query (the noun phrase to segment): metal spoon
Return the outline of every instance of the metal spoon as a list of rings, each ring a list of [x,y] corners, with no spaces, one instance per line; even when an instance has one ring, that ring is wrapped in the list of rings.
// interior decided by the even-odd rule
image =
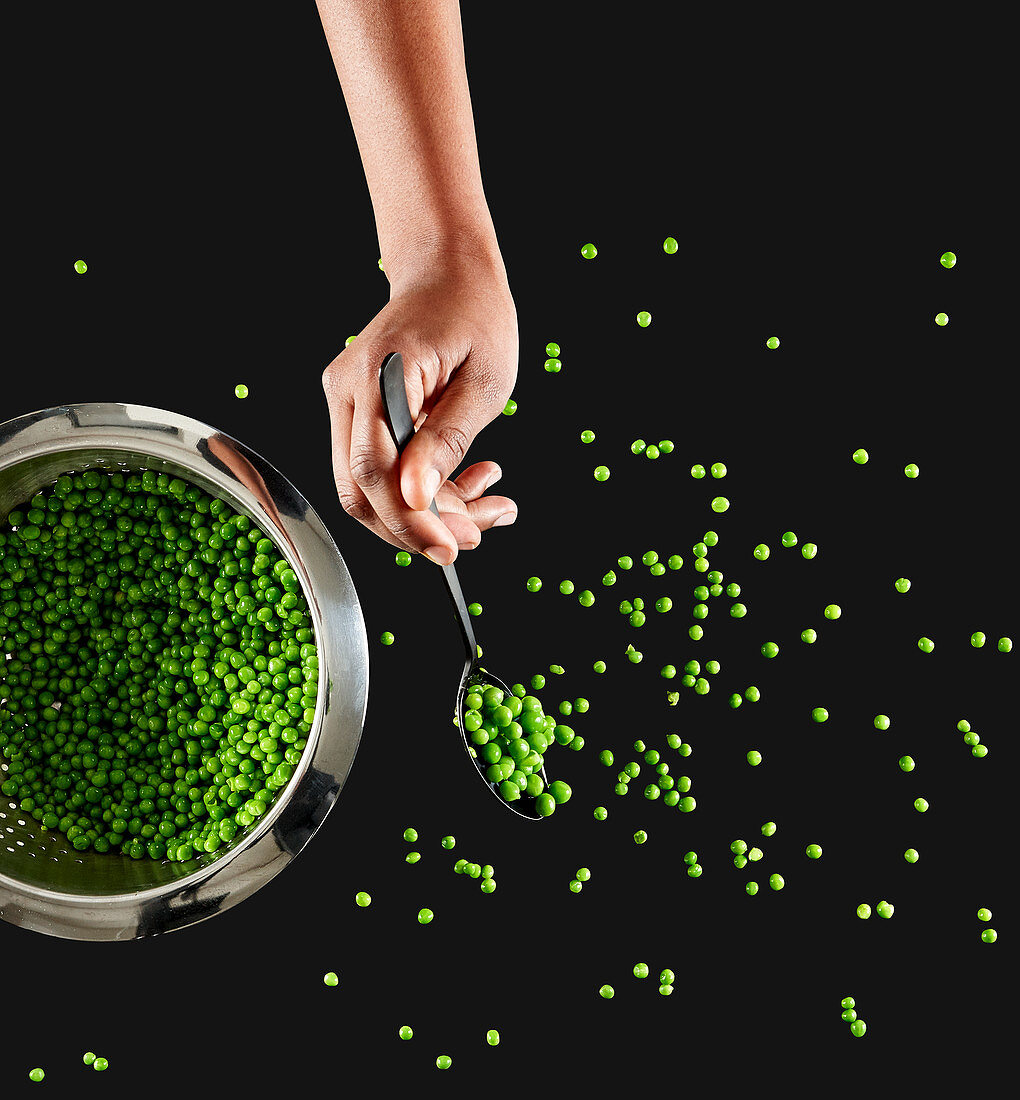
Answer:
[[[517,805],[505,801],[499,793],[497,785],[489,780],[479,759],[465,732],[466,697],[470,690],[491,685],[503,690],[505,697],[512,694],[507,686],[497,677],[479,665],[478,650],[470,618],[455,568],[451,565],[440,567],[453,607],[464,645],[466,657],[457,697],[458,726],[462,742],[480,777],[503,806],[527,820],[544,820],[533,808],[534,798],[523,793]],[[402,358],[399,353],[391,353],[384,361],[379,374],[382,401],[389,428],[399,455],[416,432],[407,401]],[[439,512],[433,499],[429,509],[438,516]],[[544,765],[540,774],[547,787]]]

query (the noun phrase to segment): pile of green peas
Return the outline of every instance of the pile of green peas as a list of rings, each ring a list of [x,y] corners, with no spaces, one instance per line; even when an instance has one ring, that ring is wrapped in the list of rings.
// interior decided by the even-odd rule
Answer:
[[[537,696],[527,694],[523,685],[518,685],[508,694],[494,685],[477,684],[465,697],[465,732],[481,762],[485,765],[484,774],[504,801],[511,803],[523,797],[532,798],[534,811],[544,818],[550,816],[559,805],[569,800],[572,792],[568,784],[559,780],[550,782],[547,789],[541,774],[544,766],[544,754],[553,743],[567,745],[576,740],[574,730],[546,715]]]
[[[149,470],[85,470],[63,474],[0,522],[0,747],[4,771],[0,791],[48,830],[59,830],[76,851],[119,852],[135,859],[184,861],[227,845],[262,816],[295,772],[312,726],[318,690],[318,657],[309,610],[294,571],[252,519],[182,479]]]

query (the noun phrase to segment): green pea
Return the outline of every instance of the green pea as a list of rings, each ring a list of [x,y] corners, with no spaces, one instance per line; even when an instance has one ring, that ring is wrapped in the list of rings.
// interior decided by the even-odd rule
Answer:
[[[610,999],[614,997],[615,991],[611,985],[604,984],[599,988],[598,992],[601,997],[605,999]]]
[[[449,850],[455,847],[456,841],[454,836],[450,835],[442,837],[441,841],[442,848]]]
[[[785,880],[779,873],[772,873],[769,878],[769,884],[771,889],[775,891],[781,890],[785,885]]]
[[[773,351],[780,346],[780,339],[776,336],[770,336],[766,341],[766,347]]]
[[[604,465],[600,465],[595,468],[594,473],[595,480],[603,482],[609,479],[610,475],[610,471],[608,467]]]
[[[897,592],[902,593],[906,593],[911,588],[911,582],[908,578],[902,577],[894,581],[894,586]]]
[[[870,918],[872,911],[871,906],[867,903],[862,903],[857,906],[856,913],[860,919],[866,919]]]
[[[894,906],[886,900],[882,900],[875,906],[875,912],[881,917],[886,919],[891,918],[894,913]]]
[[[500,1041],[500,1036],[498,1031],[494,1029],[489,1029],[485,1035],[486,1043],[491,1046],[498,1046]]]
[[[105,1057],[97,1056],[92,1064],[94,1071],[102,1072],[108,1068],[109,1064],[108,1060]]]
[[[559,373],[562,367],[561,359],[555,357],[551,357],[546,359],[543,365],[546,372],[553,373]]]
[[[87,273],[87,265],[85,261],[81,259],[79,259],[74,262],[74,271],[80,275]]]
[[[671,255],[677,253],[679,245],[677,241],[671,237],[666,237],[663,243],[663,249],[666,253]],[[955,257],[953,257],[953,263],[955,263]],[[952,266],[951,264],[944,266]],[[945,255],[952,255],[948,253]]]
[[[746,606],[741,603],[737,602],[732,604],[729,611],[730,616],[736,618],[741,618],[746,616],[747,612]]]
[[[595,433],[589,429],[585,429],[580,434],[581,443],[590,444],[595,440]]]
[[[933,652],[935,645],[934,641],[926,637],[922,636],[917,643],[918,648],[925,653],[929,653]]]
[[[366,891],[359,891],[355,897],[356,904],[360,907],[368,907],[371,903],[371,897]]]
[[[980,939],[981,937],[982,942],[989,943],[994,943],[997,938],[997,933],[995,929],[991,928],[987,928],[981,932]]]
[[[773,642],[766,642],[761,647],[761,654],[767,658],[773,658],[779,653],[779,648],[777,644]]]
[[[704,478],[706,475],[706,471],[705,467],[699,464],[694,464],[690,470],[690,474],[693,478],[698,479]]]
[[[757,750],[750,750],[747,754],[747,761],[752,766],[758,766],[762,761],[762,754]]]
[[[802,556],[806,559],[812,559],[817,555],[818,549],[817,544],[810,542],[803,544],[801,551]]]
[[[674,444],[672,440],[667,439],[663,440],[660,440],[658,446],[660,453],[665,454],[669,454],[673,452],[674,448]]]
[[[337,986],[339,983],[338,975],[334,972],[330,971],[325,974],[322,981],[328,986],[333,987]]]
[[[722,513],[728,510],[730,502],[726,497],[718,496],[713,498],[710,505],[713,511],[717,513]]]
[[[530,592],[538,592],[542,586],[542,582],[540,578],[536,576],[534,576],[527,579],[526,584],[527,590]]]
[[[608,810],[602,806],[596,806],[593,812],[594,819],[598,821],[605,821],[608,817]]]
[[[1011,638],[1004,636],[997,640],[997,651],[1004,653],[1009,653],[1012,649],[1012,642]]]
[[[242,383],[240,383],[235,386],[234,392],[236,397],[240,399],[248,398],[249,390],[248,386]]]
[[[884,731],[890,729],[891,721],[887,715],[879,714],[874,719],[874,726],[877,730]]]
[[[797,545],[798,539],[796,534],[792,531],[785,531],[781,537],[781,545],[786,548],[791,548]]]
[[[867,463],[869,456],[867,451],[863,448],[859,448],[854,451],[851,457],[856,464],[863,464]]]
[[[437,1067],[442,1070],[449,1069],[452,1065],[453,1059],[448,1055],[442,1054],[436,1057],[435,1063]]]
[[[412,562],[412,555],[406,551],[401,550],[396,553],[395,558],[396,564],[401,567],[408,567]]]
[[[647,964],[640,961],[639,963],[635,964],[632,971],[635,978],[644,979],[648,977],[649,973],[649,968]]]
[[[838,619],[841,615],[841,609],[838,605],[832,604],[828,604],[824,609],[823,613],[825,618],[831,620]]]
[[[407,1025],[402,1025],[399,1030],[398,1033],[400,1040],[410,1040],[413,1036],[413,1031],[411,1027]]]
[[[816,707],[811,711],[812,718],[815,722],[820,723],[827,721],[829,715],[827,709],[822,707]]]
[[[747,882],[745,885],[745,892],[750,896],[756,895],[759,889],[758,883],[752,880]]]
[[[915,764],[914,760],[908,755],[903,755],[898,762],[900,769],[907,772],[914,770]]]
[[[636,318],[637,322],[640,327],[647,327],[651,322],[651,314],[646,311],[642,311],[637,314]]]
[[[482,614],[483,608],[481,604],[476,602],[474,602],[468,605],[468,613],[473,616],[476,617]]]
[[[919,853],[914,848],[907,848],[904,853],[904,858],[907,862],[912,864],[917,862],[919,858]]]
[[[983,907],[977,911],[977,918],[982,921],[986,922],[992,919],[992,911]]]
[[[30,1080],[34,1082],[39,1082],[43,1080],[45,1076],[45,1071],[41,1068],[37,1067],[30,1070],[28,1075]]]
[[[428,908],[421,908],[417,915],[417,919],[420,924],[429,924],[434,918],[434,912]]]
[[[593,669],[596,673],[601,674],[605,672],[607,667],[605,662],[601,660],[597,660],[593,665]]]
[[[385,630],[380,636],[380,641],[384,646],[392,645],[395,639],[393,633]]]
[[[822,854],[822,850],[821,846],[815,843],[811,843],[806,847],[805,851],[808,858],[812,859],[816,859],[820,858]]]
[[[647,841],[648,835],[646,831],[642,829],[636,830],[633,835],[634,844],[642,844]]]
[[[924,797],[919,797],[915,799],[913,804],[918,813],[923,813],[927,811],[929,807],[928,801]]]
[[[952,252],[947,250],[940,258],[940,262],[944,268],[950,269],[957,263],[957,256]]]
[[[545,354],[549,357],[558,357],[562,351],[559,344],[554,342],[550,342],[545,347]]]
[[[983,647],[986,641],[986,635],[980,631],[975,631],[970,638],[970,643],[972,647],[977,648]]]

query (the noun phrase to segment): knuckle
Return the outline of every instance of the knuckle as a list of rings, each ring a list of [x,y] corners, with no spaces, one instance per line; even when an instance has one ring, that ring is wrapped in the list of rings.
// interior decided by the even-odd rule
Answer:
[[[343,510],[352,518],[358,522],[367,525],[374,519],[375,514],[373,509],[364,497],[351,486],[338,482],[337,487],[338,496]]]
[[[367,492],[371,492],[380,487],[385,480],[386,472],[379,461],[378,455],[372,451],[366,450],[352,451],[349,467],[351,475],[357,485]]]
[[[442,424],[435,427],[435,435],[438,443],[452,461],[451,469],[460,463],[467,451],[471,441],[470,434],[457,424]]]

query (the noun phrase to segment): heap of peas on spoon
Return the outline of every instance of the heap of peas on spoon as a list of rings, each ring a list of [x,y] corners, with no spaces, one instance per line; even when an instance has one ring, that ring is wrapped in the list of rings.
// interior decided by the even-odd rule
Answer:
[[[574,732],[543,713],[540,701],[520,688],[519,696],[479,664],[478,647],[455,567],[442,565],[441,570],[454,610],[466,654],[457,699],[457,722],[465,748],[483,779],[504,805],[528,820],[539,820],[552,814],[557,806],[570,798],[570,787],[562,781],[546,782],[543,754],[555,740],[564,745],[573,739]],[[398,454],[403,451],[415,431],[407,399],[402,358],[398,352],[387,356],[380,369],[380,387],[383,407]],[[439,514],[434,500],[429,508]]]

